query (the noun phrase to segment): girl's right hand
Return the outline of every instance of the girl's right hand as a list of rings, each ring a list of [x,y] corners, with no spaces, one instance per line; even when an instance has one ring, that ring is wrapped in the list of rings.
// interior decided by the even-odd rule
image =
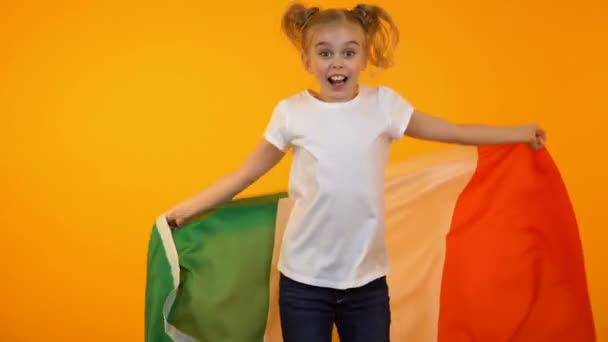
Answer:
[[[186,221],[188,217],[183,207],[178,205],[172,209],[165,213],[165,217],[169,226],[174,229],[176,229],[181,228]]]

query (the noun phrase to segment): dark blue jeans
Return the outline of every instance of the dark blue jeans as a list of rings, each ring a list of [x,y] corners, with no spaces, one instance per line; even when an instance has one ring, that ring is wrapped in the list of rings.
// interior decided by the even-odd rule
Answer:
[[[390,342],[390,311],[388,287],[385,276],[358,288],[340,290],[311,286],[297,282],[281,274],[279,289],[279,297],[281,324],[284,342],[331,342],[332,330],[335,322],[341,342]]]

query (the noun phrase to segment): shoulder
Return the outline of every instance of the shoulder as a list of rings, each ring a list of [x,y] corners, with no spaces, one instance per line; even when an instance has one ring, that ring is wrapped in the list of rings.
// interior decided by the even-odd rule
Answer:
[[[275,105],[275,111],[279,111],[287,113],[291,111],[295,108],[301,107],[309,104],[307,90],[303,90],[296,93],[287,96],[279,100]]]
[[[396,107],[413,107],[410,103],[402,94],[390,87],[382,85],[373,88],[369,88],[373,95],[374,95],[377,102],[382,108],[386,109],[390,109]]]
[[[382,85],[381,85],[377,87],[376,88],[376,95],[381,103],[390,103],[396,100],[403,99],[403,98],[399,92],[390,87]]]
[[[405,99],[397,91],[390,87],[382,85],[376,86],[369,86],[361,84],[360,87],[360,91],[364,93],[367,98],[377,103],[382,106],[389,105],[397,101]]]

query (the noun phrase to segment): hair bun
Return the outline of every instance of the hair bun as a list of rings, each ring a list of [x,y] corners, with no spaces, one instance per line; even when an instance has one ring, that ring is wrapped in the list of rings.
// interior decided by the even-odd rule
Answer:
[[[375,29],[378,23],[378,20],[374,6],[367,5],[363,4],[358,4],[351,10],[356,17],[360,20],[364,28],[368,29],[370,28]]]
[[[300,32],[304,27],[314,15],[320,11],[319,7],[307,7],[299,3],[297,3],[290,6],[285,15],[296,27]]]

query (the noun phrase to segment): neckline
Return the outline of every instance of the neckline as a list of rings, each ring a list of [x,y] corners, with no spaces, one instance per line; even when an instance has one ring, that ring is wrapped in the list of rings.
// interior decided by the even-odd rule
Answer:
[[[302,92],[313,102],[319,105],[330,108],[337,108],[354,105],[359,101],[363,94],[366,89],[365,85],[359,84],[359,90],[356,96],[348,101],[334,102],[329,102],[319,99],[312,94],[310,89],[306,89]]]

